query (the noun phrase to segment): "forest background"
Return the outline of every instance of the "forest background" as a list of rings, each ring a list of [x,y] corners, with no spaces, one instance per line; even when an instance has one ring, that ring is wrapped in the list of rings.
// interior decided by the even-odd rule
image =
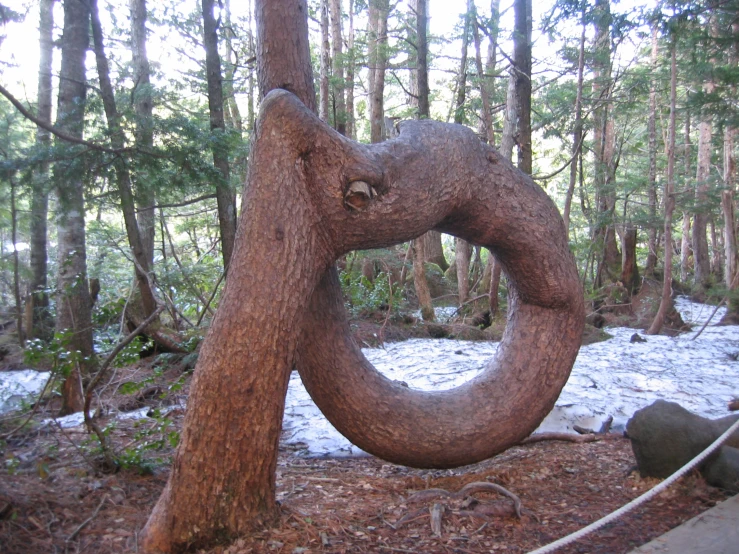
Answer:
[[[734,299],[737,286],[736,175],[737,82],[739,75],[739,1],[637,3],[564,0],[533,5],[531,1],[451,2],[369,0],[309,0],[308,5],[312,54],[321,118],[343,134],[368,143],[393,138],[399,119],[428,118],[468,125],[538,182],[559,205],[592,311],[628,304],[646,277],[665,292],[651,332],[658,332],[669,309],[672,289],[680,287],[706,297]],[[237,228],[239,200],[249,163],[249,142],[259,108],[252,2],[114,2],[42,0],[0,3],[0,304],[14,315],[19,341],[29,354],[64,359],[63,413],[81,410],[95,370],[121,337],[148,323],[147,340],[133,343],[132,350],[194,351],[217,306]],[[341,261],[347,304],[354,315],[421,308],[425,320],[434,319],[433,304],[455,304],[473,312],[505,313],[505,282],[490,252],[433,231],[411,243],[378,252],[354,252]]]

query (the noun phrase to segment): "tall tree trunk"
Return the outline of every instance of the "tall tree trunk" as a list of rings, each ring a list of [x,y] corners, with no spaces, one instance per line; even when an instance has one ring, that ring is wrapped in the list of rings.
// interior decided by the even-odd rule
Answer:
[[[331,65],[330,52],[329,25],[329,15],[328,0],[320,0],[320,26],[321,34],[319,88],[319,117],[324,121],[330,124],[329,113],[329,73]]]
[[[48,309],[49,301],[47,291],[47,234],[49,179],[49,162],[44,162],[33,172],[30,229],[30,252],[31,280],[30,284],[32,313],[31,324],[27,330],[29,337],[49,338],[50,316]],[[37,118],[50,125],[52,114],[52,71],[53,49],[53,8],[54,0],[40,0],[39,43],[39,66],[37,100],[38,105]],[[48,131],[39,126],[36,133],[36,143],[41,151],[47,150],[51,144],[51,137]]]
[[[573,127],[573,143],[571,151],[571,155],[569,181],[563,213],[563,219],[568,235],[570,231],[570,217],[572,200],[577,179],[578,160],[581,154],[582,148],[583,132],[582,109],[582,101],[584,78],[585,44],[587,24],[585,14],[585,9],[584,7],[581,19],[581,33],[578,58],[578,69],[577,86],[575,106],[575,119]]]
[[[249,67],[248,80],[247,111],[247,126],[250,131],[253,131],[255,123],[255,93],[256,87],[255,76],[256,70],[253,64]],[[252,6],[252,0],[247,0],[247,23],[248,27],[247,36],[247,46],[249,54],[256,59],[256,47],[255,43],[252,22],[252,17],[253,13]]]
[[[389,4],[388,0],[369,0],[369,26],[370,43],[369,48],[369,93],[370,115],[370,139],[371,143],[381,142],[384,137],[384,97],[385,75],[388,59],[387,46],[388,42],[387,31]]]
[[[735,197],[737,178],[735,151],[735,140],[737,132],[736,126],[728,122],[724,129],[723,152],[723,171],[724,189],[722,193],[722,207],[724,223],[724,245],[725,251],[724,280],[725,286],[731,290],[739,288],[737,281],[737,234]],[[728,56],[730,65],[735,66],[739,63],[739,23],[732,23],[731,30],[735,40]],[[732,98],[736,97],[737,86],[733,83],[730,89]]]
[[[342,20],[342,11],[341,0],[330,0],[331,29],[332,41],[332,65],[334,109],[334,125],[337,131],[343,135],[346,135],[346,123],[347,119],[345,97],[344,66],[345,61],[343,51]]]
[[[214,0],[202,0],[204,43],[206,55],[206,68],[208,87],[208,99],[210,118],[210,128],[212,132],[220,134],[225,133],[225,127],[222,79],[220,56],[218,52],[218,44],[217,23],[214,16]],[[228,271],[228,266],[232,255],[236,233],[236,213],[235,196],[229,185],[230,177],[230,170],[228,158],[222,147],[215,143],[212,148],[212,152],[214,164],[221,177],[220,181],[216,183],[216,194],[224,271]]]
[[[15,304],[15,317],[17,337],[21,348],[25,346],[26,335],[23,326],[23,316],[24,312],[20,289],[19,259],[17,230],[18,218],[16,196],[16,183],[11,171],[8,178],[10,189],[11,241],[13,248],[13,252],[12,256],[13,262],[13,293]]]
[[[123,159],[117,158],[114,162],[115,174],[128,241],[135,260],[134,269],[136,281],[144,311],[144,319],[153,313],[157,307],[147,274],[150,269],[150,262],[149,253],[144,246],[136,216],[136,212],[130,174],[128,168]],[[114,92],[109,75],[109,65],[105,52],[103,35],[99,17],[97,0],[90,0],[90,13],[92,26],[93,48],[95,53],[101,93],[109,131],[111,144],[116,149],[121,149],[125,147],[124,134],[120,124],[120,117],[117,110]]]
[[[504,124],[499,151],[502,157],[508,160],[512,160],[515,143],[516,123],[518,119],[517,114],[518,105],[516,97],[516,82],[512,72],[508,80],[506,100],[506,107],[504,117]],[[491,313],[491,317],[495,317],[500,309],[500,305],[498,294],[502,272],[502,267],[495,257],[491,271],[491,278],[489,290],[489,308]]]
[[[461,53],[454,112],[454,123],[464,124],[466,120],[465,113],[465,106],[467,86],[467,75],[469,39],[473,22],[472,18],[475,17],[474,2],[468,1],[465,15],[462,39],[462,49]],[[459,306],[463,305],[469,297],[469,266],[472,246],[463,239],[458,237],[455,240],[455,260]]]
[[[639,288],[640,281],[636,255],[637,237],[637,228],[626,227],[623,232],[622,245],[622,270],[620,279],[626,289],[630,295],[635,294]]]
[[[469,275],[470,261],[472,253],[472,247],[470,243],[460,238],[456,238],[455,243],[455,261],[458,285],[458,295],[459,305],[462,306],[469,298]]]
[[[712,128],[712,115],[706,112],[702,116],[699,126],[698,155],[697,160],[695,199],[696,203],[696,210],[693,217],[692,238],[692,246],[694,262],[694,282],[697,287],[707,288],[710,283],[710,262],[707,237],[708,211],[708,198],[711,156]],[[709,94],[713,89],[713,82],[704,84],[704,91]]]
[[[686,210],[682,212],[682,227],[681,248],[680,271],[680,279],[682,283],[687,283],[690,266],[690,259],[692,251],[691,228],[691,216],[689,211]],[[692,188],[690,184],[691,176],[691,140],[690,136],[691,126],[690,112],[685,113],[684,132],[683,159],[684,170],[685,195],[692,193]]]
[[[615,145],[614,123],[610,114],[612,90],[611,67],[611,27],[612,19],[609,0],[596,0],[594,11],[596,29],[593,94],[597,106],[594,112],[594,137],[596,205],[598,214],[596,222],[595,240],[602,249],[598,265],[595,286],[600,287],[619,278],[621,273],[621,259],[616,239],[614,217],[616,197],[615,192],[615,161],[614,157]]]
[[[475,62],[477,74],[478,85],[480,92],[482,103],[482,110],[481,119],[483,130],[483,135],[488,143],[493,146],[495,145],[495,132],[493,123],[492,108],[491,104],[492,98],[492,92],[491,90],[493,83],[492,75],[488,73],[483,67],[482,56],[482,49],[478,18],[474,0],[468,0],[468,12],[472,12],[472,27],[475,52]]]
[[[346,67],[346,83],[345,87],[346,95],[346,136],[355,140],[356,134],[354,112],[354,92],[355,70],[355,40],[354,17],[354,0],[349,0],[349,9],[348,13],[349,19],[349,31],[347,44]]]
[[[517,105],[516,142],[518,146],[518,168],[529,175],[532,171],[531,104],[532,85],[531,80],[532,8],[531,0],[514,0],[514,31],[513,35],[514,49],[515,90]]]
[[[448,266],[444,256],[441,241],[441,233],[434,231],[430,231],[413,241],[412,246],[414,277],[414,286],[424,321],[435,321],[435,314],[425,271],[425,262],[429,261],[438,264],[444,272]],[[415,104],[417,108],[416,114],[418,119],[426,119],[430,117],[428,71],[427,21],[427,0],[414,0],[411,4],[411,8],[415,13],[415,29],[413,35],[416,43],[415,70],[412,74],[412,90],[416,91]]]
[[[435,313],[425,273],[424,258],[424,244],[422,240],[417,239],[411,242],[410,248],[412,248],[413,262],[414,284],[423,320],[429,322],[435,321]]]
[[[658,30],[656,24],[652,30],[652,38],[651,61],[652,77],[650,85],[649,100],[648,141],[649,158],[648,191],[649,214],[650,220],[648,231],[648,251],[645,270],[646,276],[653,276],[657,261],[657,230],[656,226],[657,202],[656,182],[657,174],[657,137],[656,129],[657,107],[657,79],[655,75],[658,61]]]
[[[665,245],[663,287],[659,309],[652,323],[646,333],[651,335],[659,333],[669,312],[673,309],[672,296],[672,219],[675,203],[674,193],[675,181],[675,170],[676,117],[677,85],[676,38],[671,36],[670,49],[671,68],[670,93],[670,109],[667,154],[668,161],[666,182],[664,190],[664,208],[665,212],[664,227],[664,237]]]
[[[82,380],[89,370],[93,353],[91,314],[91,305],[87,279],[84,188],[83,173],[75,156],[64,156],[54,165],[54,177],[59,203],[57,219],[58,252],[57,301],[56,331],[68,333],[68,342],[64,345],[72,352],[79,351],[83,359],[76,364],[62,385],[62,415],[79,411],[83,409]],[[64,0],[64,23],[56,127],[71,136],[81,139],[83,135],[86,92],[85,57],[89,40],[89,11],[86,3],[75,0]]]
[[[150,76],[150,67],[147,51],[147,9],[146,0],[130,0],[131,28],[131,42],[134,88],[133,95],[136,118],[136,141],[138,146],[150,150],[153,146],[153,97]],[[156,195],[148,181],[146,172],[138,178],[136,185],[136,197],[138,226],[147,263],[141,266],[147,271],[153,270],[155,231],[156,233],[156,216],[155,211]]]
[[[470,2],[468,2],[467,9],[464,19],[464,24],[462,38],[462,46],[456,93],[453,122],[459,124],[463,124],[466,120],[464,111],[464,107],[466,99],[467,82],[468,50],[472,14],[469,9]]]
[[[416,56],[417,68],[416,85],[418,116],[421,119],[425,119],[430,118],[428,70],[428,7],[427,0],[414,0],[413,4],[415,13],[416,29]]]
[[[707,237],[707,231],[710,215],[709,183],[711,166],[713,129],[713,114],[707,109],[703,109],[699,126],[699,134],[696,177],[695,201],[696,209],[694,217],[692,232],[692,240],[694,263],[694,282],[696,287],[709,288],[711,281],[711,263]],[[718,34],[718,20],[716,14],[711,14],[707,23],[709,35],[714,39]],[[716,88],[714,83],[709,76],[703,85],[703,93],[710,96]],[[712,63],[717,63],[717,59],[711,58]],[[709,49],[711,45],[706,45]]]

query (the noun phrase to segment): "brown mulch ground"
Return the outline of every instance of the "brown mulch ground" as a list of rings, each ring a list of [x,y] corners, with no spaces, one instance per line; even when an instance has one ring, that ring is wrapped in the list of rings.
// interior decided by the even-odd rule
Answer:
[[[289,452],[281,452],[277,472],[278,494],[282,515],[279,525],[215,550],[213,554],[326,552],[331,553],[398,552],[439,553],[526,552],[568,534],[613,511],[658,483],[655,479],[643,480],[634,469],[634,460],[628,439],[613,437],[594,443],[547,442],[515,447],[487,462],[455,470],[415,470],[389,464],[375,458],[332,459],[300,458]],[[86,434],[80,428],[62,432],[56,428],[12,440],[2,447],[5,467],[0,474],[0,552],[32,554],[58,552],[110,553],[138,552],[138,535],[166,480],[167,462],[159,464],[152,475],[141,475],[130,469],[109,476],[95,472]],[[631,514],[560,552],[625,553],[709,508],[726,497],[721,491],[708,486],[697,474],[688,477]],[[499,484],[518,496],[523,504],[521,518],[516,517],[511,499],[489,491],[473,493],[470,497],[455,499],[432,494],[416,494],[427,489],[442,489],[453,493],[474,482]],[[121,423],[112,435],[118,445],[141,430],[143,424]],[[430,511],[442,516],[439,536],[432,531]]]
[[[277,473],[277,498],[282,507],[279,524],[207,554],[278,553],[450,553],[527,552],[577,530],[607,514],[654,486],[659,481],[639,478],[629,440],[610,436],[594,443],[544,442],[515,447],[486,462],[452,471],[416,470],[390,464],[374,458],[332,459],[302,458],[287,450],[280,452]],[[0,554],[95,553],[138,552],[139,534],[166,481],[172,448],[167,438],[180,429],[183,415],[179,408],[158,419],[118,420],[108,435],[115,453],[140,452],[143,459],[129,460],[131,467],[111,475],[100,472],[96,444],[82,427],[63,430],[53,426],[40,427],[39,420],[58,409],[58,399],[45,402],[29,428],[0,443]],[[698,474],[692,474],[629,515],[559,552],[624,554],[722,501],[727,495],[707,485]],[[107,410],[128,411],[144,406],[182,405],[186,397],[192,358],[174,359],[157,370],[153,359],[115,370],[98,396],[105,424]],[[438,488],[453,494],[472,482],[498,484],[519,497],[523,508],[519,519],[509,498],[491,491],[477,491],[462,499],[419,492]],[[361,326],[367,341],[387,330],[383,321]],[[122,395],[122,384],[129,382],[146,383],[138,393]],[[0,418],[0,435],[18,423]],[[183,388],[171,386],[180,380]],[[153,470],[142,475],[141,468]]]

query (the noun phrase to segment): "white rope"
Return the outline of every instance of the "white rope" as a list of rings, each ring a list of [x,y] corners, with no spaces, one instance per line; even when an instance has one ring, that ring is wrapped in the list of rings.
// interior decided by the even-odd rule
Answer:
[[[643,494],[617,510],[581,529],[569,535],[549,544],[530,552],[530,554],[543,554],[552,552],[587,535],[622,516],[660,493],[701,462],[715,450],[739,428],[739,419],[733,425],[700,454],[658,485]]]

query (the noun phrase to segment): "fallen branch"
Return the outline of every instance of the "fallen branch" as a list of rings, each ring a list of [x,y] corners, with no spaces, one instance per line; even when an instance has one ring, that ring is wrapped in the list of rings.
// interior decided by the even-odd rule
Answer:
[[[531,444],[534,443],[548,441],[561,441],[579,443],[584,443],[600,441],[605,437],[595,433],[580,434],[564,433],[552,433],[538,433],[530,436],[522,440],[519,445]]]
[[[110,352],[101,365],[97,373],[87,386],[85,390],[85,401],[83,411],[84,420],[89,432],[94,432],[100,443],[101,449],[107,466],[111,469],[115,467],[115,463],[111,455],[107,439],[104,433],[90,415],[90,407],[93,393],[95,388],[102,378],[107,369],[121,350],[131,342],[154,321],[165,308],[165,305],[161,305],[132,332],[118,343],[114,349]]]

